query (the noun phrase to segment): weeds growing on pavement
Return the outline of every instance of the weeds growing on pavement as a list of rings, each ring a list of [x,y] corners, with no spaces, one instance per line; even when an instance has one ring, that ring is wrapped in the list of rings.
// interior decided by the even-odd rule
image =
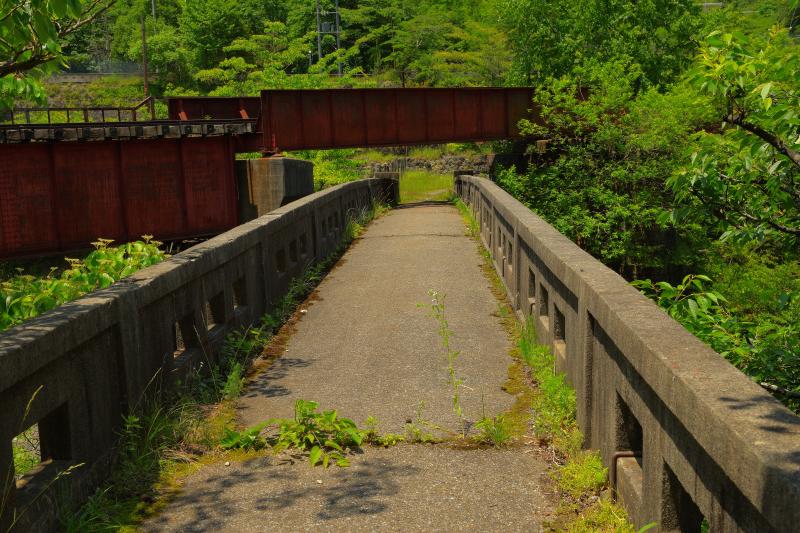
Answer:
[[[235,439],[231,431],[235,417],[234,403],[244,387],[244,376],[254,358],[262,353],[280,327],[291,317],[300,303],[307,297],[352,241],[362,233],[366,224],[373,218],[387,211],[389,207],[376,203],[371,208],[360,211],[347,222],[339,247],[331,255],[293,280],[286,295],[255,326],[228,334],[214,365],[209,358],[173,391],[153,396],[154,400],[141,401],[122,421],[114,462],[114,474],[107,484],[99,490],[76,512],[64,509],[61,519],[62,528],[69,532],[113,531],[131,528],[165,504],[164,495],[173,492],[178,479],[227,449],[254,449],[261,438],[259,430],[241,432]],[[339,459],[330,455],[328,460]]]
[[[475,423],[475,427],[479,430],[479,434],[476,440],[482,443],[490,444],[494,446],[502,446],[506,444],[511,440],[513,436],[510,425],[506,418],[502,413],[494,417],[489,417],[485,416]]]
[[[520,395],[531,402],[533,436],[551,451],[552,463],[551,473],[561,498],[556,517],[549,526],[551,530],[575,532],[592,531],[613,531],[619,533],[636,533],[624,510],[612,500],[608,485],[607,472],[597,452],[583,449],[583,436],[577,424],[575,391],[568,385],[563,374],[555,372],[554,358],[549,347],[538,343],[534,323],[530,319],[521,325],[514,321],[516,344],[514,354],[523,365],[515,381],[525,380],[533,384],[530,396]],[[467,205],[457,198],[454,203],[461,213],[470,236],[476,241],[485,263],[484,272],[491,278],[497,296],[506,291],[494,268],[491,256],[480,241],[480,226]],[[649,524],[639,531],[645,531],[653,526]]]
[[[430,316],[436,320],[438,325],[438,332],[447,364],[448,374],[448,385],[450,386],[452,399],[452,408],[455,415],[463,422],[465,421],[461,401],[460,390],[463,386],[463,380],[457,375],[455,366],[461,352],[452,348],[450,340],[452,335],[447,318],[445,302],[446,294],[432,289],[427,292],[431,299],[430,307]]]

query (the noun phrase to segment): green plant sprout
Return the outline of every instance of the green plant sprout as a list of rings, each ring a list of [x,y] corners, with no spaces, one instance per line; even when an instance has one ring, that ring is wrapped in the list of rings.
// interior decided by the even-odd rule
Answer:
[[[457,376],[455,365],[457,360],[460,355],[460,351],[453,349],[450,342],[452,334],[446,315],[446,308],[445,304],[446,294],[433,289],[429,289],[428,293],[431,299],[430,308],[431,312],[430,316],[438,322],[438,331],[442,344],[443,351],[447,361],[448,367],[448,384],[450,385],[452,393],[452,405],[453,411],[459,419],[464,420],[463,411],[460,399],[460,390],[463,385],[463,380]]]

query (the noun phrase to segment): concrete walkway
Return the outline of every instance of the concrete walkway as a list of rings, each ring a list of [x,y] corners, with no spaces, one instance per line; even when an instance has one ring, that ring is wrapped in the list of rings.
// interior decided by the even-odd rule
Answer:
[[[461,392],[465,415],[472,420],[510,408],[514,398],[500,389],[508,374],[510,341],[497,316],[498,304],[480,267],[482,261],[455,208],[443,204],[398,208],[375,222],[319,286],[318,296],[300,321],[282,357],[255,379],[240,402],[240,416],[243,426],[276,417],[292,417],[295,399],[313,400],[361,423],[369,416],[377,417],[380,431],[402,433],[406,422],[416,418],[419,404],[424,401],[423,418],[454,430],[460,426],[454,414],[437,322],[429,316],[429,288],[446,293],[446,307],[454,348],[462,351],[456,369],[468,389]],[[462,531],[468,528],[486,531],[539,531],[549,507],[542,490],[543,463],[525,448],[459,450],[446,445],[403,444],[387,449],[365,447],[362,453],[351,458],[351,468],[311,468],[303,458],[265,457],[228,466],[211,464],[187,479],[183,491],[163,512],[145,525],[145,531]]]

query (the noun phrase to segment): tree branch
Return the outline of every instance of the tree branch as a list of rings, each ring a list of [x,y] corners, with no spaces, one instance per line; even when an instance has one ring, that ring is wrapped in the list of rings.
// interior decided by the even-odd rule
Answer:
[[[38,36],[34,35],[32,41],[12,53],[11,59],[0,61],[0,77],[15,74],[20,74],[58,58],[58,54],[44,50]],[[78,17],[62,27],[55,21],[58,37],[62,38],[76,31],[85,25],[90,23],[103,14],[115,4],[117,0],[93,0],[90,5],[85,8]],[[21,61],[17,58],[30,51],[30,57]]]
[[[755,124],[745,121],[743,115],[730,113],[726,118],[726,121],[736,125],[749,132],[757,136],[775,148],[779,152],[788,157],[796,166],[800,167],[800,152],[793,150],[779,137]]]

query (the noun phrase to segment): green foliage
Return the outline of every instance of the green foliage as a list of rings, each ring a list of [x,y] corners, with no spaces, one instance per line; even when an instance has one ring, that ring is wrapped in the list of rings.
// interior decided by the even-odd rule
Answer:
[[[412,443],[435,443],[438,439],[432,434],[430,430],[439,428],[433,426],[429,421],[425,419],[423,414],[425,407],[424,401],[419,401],[414,420],[407,422],[405,426],[406,434],[405,440]]]
[[[691,167],[673,176],[668,182],[682,206],[672,214],[676,220],[694,214],[718,221],[723,239],[731,238],[737,242],[762,241],[770,237],[781,239],[790,247],[796,246],[800,232],[800,91],[800,63],[797,47],[787,39],[786,32],[775,29],[764,43],[739,34],[715,32],[709,35],[698,55],[697,66],[691,77],[698,89],[713,99],[726,126],[722,133],[705,133],[698,136],[699,148],[693,156]]]
[[[141,25],[144,20],[151,71],[157,73],[151,87],[159,94],[252,95],[265,88],[305,88],[391,85],[420,86],[502,85],[510,60],[505,34],[497,29],[495,1],[477,0],[457,3],[429,0],[413,3],[402,0],[341,0],[341,47],[337,52],[333,36],[322,36],[322,57],[317,57],[314,6],[306,0],[271,1],[245,0],[158,0],[154,17],[149,2],[137,0],[118,0],[108,12],[101,13],[98,23],[79,28],[61,44],[68,51],[67,60],[76,67],[102,71],[115,62],[140,62],[143,56]],[[12,93],[25,99],[44,96],[36,84],[32,93]],[[322,0],[321,9],[332,10],[333,1]],[[66,4],[79,4],[81,0],[60,0]],[[47,72],[58,68],[54,62]],[[336,75],[341,64],[343,75]]]
[[[596,494],[606,487],[607,479],[607,470],[597,452],[587,451],[581,451],[571,456],[569,461],[559,470],[558,475],[559,488],[575,499],[579,499],[588,493]]]
[[[492,445],[498,447],[506,445],[513,437],[512,429],[510,423],[502,414],[495,417],[489,417],[485,416],[475,423],[475,427],[479,432],[476,439],[479,442]]]
[[[694,264],[693,250],[705,237],[688,227],[669,224],[663,215],[671,208],[673,199],[662,184],[683,162],[689,150],[688,133],[708,122],[714,113],[707,103],[686,85],[674,85],[666,94],[651,88],[636,95],[641,71],[626,58],[602,63],[588,62],[570,75],[543,85],[537,95],[547,127],[523,122],[523,131],[535,138],[548,138],[546,153],[532,155],[528,171],[522,174],[512,168],[500,173],[497,180],[500,185],[585,249],[619,272],[637,277],[641,272],[682,270]],[[578,98],[579,91],[589,91],[587,98]]]
[[[62,38],[72,33],[104,11],[109,4],[108,0],[93,2],[78,0],[30,0],[23,2],[11,0],[0,0],[0,111],[10,108],[15,100],[22,99],[41,102],[45,99],[40,80],[59,69],[63,62]]]
[[[602,498],[594,505],[590,506],[581,512],[575,520],[571,522],[561,530],[567,533],[604,532],[623,533],[639,533],[630,523],[627,516],[622,508],[609,499]],[[651,529],[653,526],[646,526],[638,530],[642,533]]]
[[[704,275],[688,275],[683,278],[682,282],[674,286],[667,281],[653,282],[649,280],[637,280],[631,283],[641,290],[646,296],[650,297],[672,317],[679,321],[696,335],[708,343],[723,355],[736,359],[747,348],[738,334],[741,328],[723,306],[727,302],[721,294],[710,289],[711,279]]]
[[[309,461],[312,466],[321,465],[327,468],[332,462],[341,467],[349,466],[348,453],[359,448],[363,443],[386,447],[395,445],[405,440],[402,435],[392,434],[380,435],[377,430],[377,421],[372,417],[367,418],[364,429],[358,427],[351,419],[340,417],[335,410],[316,412],[319,406],[316,402],[299,399],[295,403],[295,413],[293,419],[273,419],[240,431],[233,430],[226,428],[219,444],[223,450],[258,450],[268,447],[274,452],[286,450],[297,450],[308,453]],[[265,430],[268,426],[275,430],[265,436]]]
[[[261,435],[262,430],[266,427],[267,423],[262,423],[240,431],[233,430],[225,427],[223,437],[220,441],[220,447],[224,450],[232,450],[236,449],[249,450],[258,450],[267,446],[267,442]]]
[[[357,152],[353,149],[339,149],[335,150],[308,150],[293,152],[291,156],[314,162],[314,181],[316,190],[320,190],[343,183],[364,178],[364,173],[360,164],[355,157]]]
[[[770,384],[779,387],[778,395],[791,407],[797,410],[800,404],[792,394],[800,392],[800,333],[797,323],[800,316],[800,294],[796,276],[783,279],[770,277],[772,273],[766,265],[751,262],[746,268],[723,266],[720,271],[728,280],[722,285],[738,296],[740,302],[762,302],[752,306],[733,305],[718,292],[712,289],[712,280],[705,275],[688,275],[676,286],[664,281],[654,283],[650,280],[637,280],[632,283],[691,332],[758,382]],[[778,267],[779,271],[797,274],[797,263]],[[749,320],[741,316],[754,318]]]
[[[36,453],[38,445],[32,432],[28,430],[13,438],[12,443],[12,450],[14,469],[16,476],[19,477],[25,474],[40,463],[40,456]]]
[[[142,268],[158,263],[168,256],[160,248],[161,243],[152,240],[148,235],[141,240],[116,247],[110,247],[111,240],[101,239],[94,243],[95,250],[82,260],[68,258],[69,267],[59,274],[54,267],[46,277],[36,277],[29,275],[19,275],[0,283],[0,330],[8,328],[97,289],[104,288]]]
[[[278,432],[272,443],[274,449],[278,451],[285,449],[296,449],[308,452],[311,465],[321,464],[327,468],[331,460],[341,467],[350,466],[346,455],[350,448],[359,448],[365,437],[365,432],[359,429],[351,419],[340,417],[334,409],[317,414],[318,403],[311,401],[297,400],[295,404],[295,414],[293,419],[277,419],[269,421],[269,424],[278,426]]]
[[[378,421],[370,415],[364,423],[364,442],[377,446],[390,447],[405,441],[405,437],[403,435],[390,433],[386,434],[380,434],[377,429]]]
[[[499,13],[514,55],[512,78],[517,83],[534,83],[569,74],[585,61],[604,61],[627,58],[636,66],[638,83],[654,85],[674,80],[690,61],[693,46],[691,38],[700,24],[698,5],[690,0],[638,2],[633,0],[591,0],[583,2],[580,9],[568,2],[553,0],[501,0],[499,4]]]

